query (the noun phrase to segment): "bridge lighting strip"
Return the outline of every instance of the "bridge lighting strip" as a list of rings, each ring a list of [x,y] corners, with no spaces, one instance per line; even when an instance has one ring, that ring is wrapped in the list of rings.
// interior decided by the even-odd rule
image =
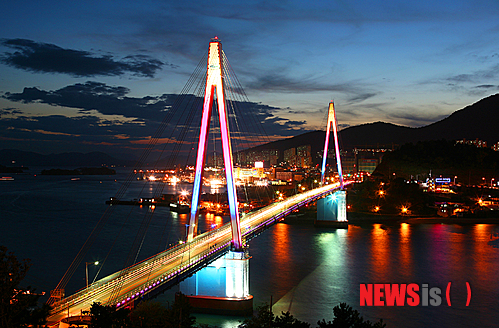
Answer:
[[[55,314],[68,308],[67,303],[73,306],[89,300],[93,296],[104,289],[111,288],[122,280],[129,280],[131,277],[143,274],[146,270],[150,274],[151,267],[158,263],[163,264],[169,260],[175,258],[183,249],[178,246],[174,246],[164,252],[151,257],[135,265],[137,268],[118,280],[112,277],[119,277],[119,272],[104,278],[90,285],[88,289],[84,289],[69,297],[59,304],[55,306],[52,313]],[[155,279],[146,287],[139,287],[121,297],[116,306],[120,307],[144,294],[148,293],[181,274],[188,271],[192,266],[198,264],[210,255],[219,252],[223,249],[228,247],[231,243],[229,223],[219,228],[215,234],[210,231],[208,235],[202,234],[195,238],[190,245],[193,246],[212,238],[217,234],[227,235],[228,241],[211,250],[207,253],[197,255],[197,257],[187,264],[181,263],[177,267]],[[261,227],[269,224],[278,220],[304,204],[312,202],[339,187],[338,185],[327,185],[323,187],[293,196],[282,202],[275,203],[268,208],[257,211],[243,218],[242,225],[258,221],[263,216],[276,212],[269,218],[248,230],[245,231],[244,235],[250,234]],[[288,207],[288,202],[296,201],[298,202]]]

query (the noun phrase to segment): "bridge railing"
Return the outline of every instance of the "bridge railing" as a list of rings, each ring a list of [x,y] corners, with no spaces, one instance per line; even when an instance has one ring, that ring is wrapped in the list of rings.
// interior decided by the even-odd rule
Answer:
[[[179,245],[173,247],[138,263],[129,268],[118,272],[103,278],[74,294],[55,303],[52,313],[56,313],[64,310],[72,306],[86,301],[98,293],[109,288],[115,288],[117,284],[128,279],[132,276],[149,274],[155,268],[157,264],[164,265],[170,260],[181,254],[185,254],[185,247],[193,247],[219,234],[226,235],[223,244],[213,250],[208,249],[185,261],[181,260],[179,264],[153,281],[149,281],[145,286],[138,287],[124,295],[119,296],[121,300],[129,298],[131,299],[139,294],[148,292],[156,286],[155,283],[159,280],[159,284],[188,268],[194,263],[195,264],[221,248],[226,247],[231,239],[231,235],[230,222],[223,226],[214,230],[208,231],[195,237],[191,243]],[[299,207],[311,202],[339,188],[339,184],[332,184],[323,186],[294,195],[282,201],[277,202],[251,213],[246,214],[241,217],[242,232],[244,237],[249,235],[262,226],[266,226],[280,219]],[[125,274],[121,274],[124,270],[128,270]]]
[[[124,269],[105,277],[93,283],[86,288],[80,290],[74,294],[54,303],[52,311],[55,313],[67,309],[68,305],[72,306],[73,305],[78,304],[106,288],[109,288],[119,283],[121,280],[125,279],[127,275],[122,275],[122,272],[128,269]],[[175,253],[179,251],[179,247],[173,247],[134,265],[134,269],[133,272],[140,270],[149,265],[150,261],[158,260],[158,258],[172,258]],[[75,300],[79,300],[76,303]]]

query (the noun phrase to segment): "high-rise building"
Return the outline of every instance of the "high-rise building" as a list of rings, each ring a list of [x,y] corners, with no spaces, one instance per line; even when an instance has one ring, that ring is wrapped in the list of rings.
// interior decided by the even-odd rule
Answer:
[[[237,163],[244,166],[248,165],[252,165],[256,162],[264,162],[266,167],[269,166],[277,165],[279,158],[279,151],[276,149],[266,149],[257,151],[253,150],[247,151],[242,151],[237,153]]]
[[[296,164],[296,148],[291,148],[284,151],[284,161],[288,163],[287,164],[291,166],[295,166]]]
[[[296,148],[296,164],[298,167],[302,167],[307,168],[311,166],[312,166],[311,147],[310,145],[303,145]]]

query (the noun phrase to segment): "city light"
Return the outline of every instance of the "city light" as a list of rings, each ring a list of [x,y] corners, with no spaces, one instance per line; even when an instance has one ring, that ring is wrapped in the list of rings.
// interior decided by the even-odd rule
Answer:
[[[219,187],[224,184],[223,183],[222,180],[218,179],[214,179],[210,180],[210,186],[213,187]]]

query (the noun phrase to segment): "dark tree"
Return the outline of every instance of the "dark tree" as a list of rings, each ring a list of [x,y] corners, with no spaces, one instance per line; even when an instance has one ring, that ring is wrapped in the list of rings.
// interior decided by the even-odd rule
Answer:
[[[139,327],[160,328],[168,326],[167,321],[167,308],[158,302],[150,301],[144,301],[139,304],[130,314],[131,326],[132,328]]]
[[[129,326],[129,316],[130,310],[124,308],[116,309],[116,307],[111,305],[107,306],[97,302],[92,304],[90,311],[91,315],[91,324],[92,328],[123,328]]]
[[[50,306],[46,305],[39,307],[37,303],[39,298],[30,287],[23,288],[19,286],[25,277],[30,267],[29,260],[25,259],[20,262],[12,252],[8,252],[6,247],[0,245],[0,327],[5,328],[12,328],[33,326],[37,327],[45,324],[50,311]]]
[[[279,316],[276,316],[274,322],[274,327],[281,328],[310,328],[310,324],[299,320],[295,318],[291,315],[289,311],[285,312],[281,312],[283,313]]]
[[[257,308],[257,314],[248,319],[245,319],[241,325],[239,325],[239,328],[269,328],[273,327],[280,328],[310,328],[310,324],[299,320],[295,318],[289,312],[282,312],[281,316],[276,316],[272,313],[268,304],[263,304]]]
[[[387,326],[384,324],[382,319],[376,323],[372,323],[368,320],[364,320],[358,311],[353,309],[353,308],[345,303],[340,303],[340,305],[334,307],[333,310],[334,318],[332,322],[330,321],[327,322],[323,319],[317,323],[319,328],[383,328]]]
[[[191,315],[192,313],[192,308],[184,294],[178,293],[176,296],[175,302],[173,304],[166,312],[166,327],[177,328],[191,328],[195,326],[196,321],[195,317]]]
[[[250,318],[244,320],[237,328],[263,328],[267,327],[268,328],[273,327],[273,325],[275,318],[274,314],[271,312],[268,304],[265,303],[257,307],[256,313]]]

